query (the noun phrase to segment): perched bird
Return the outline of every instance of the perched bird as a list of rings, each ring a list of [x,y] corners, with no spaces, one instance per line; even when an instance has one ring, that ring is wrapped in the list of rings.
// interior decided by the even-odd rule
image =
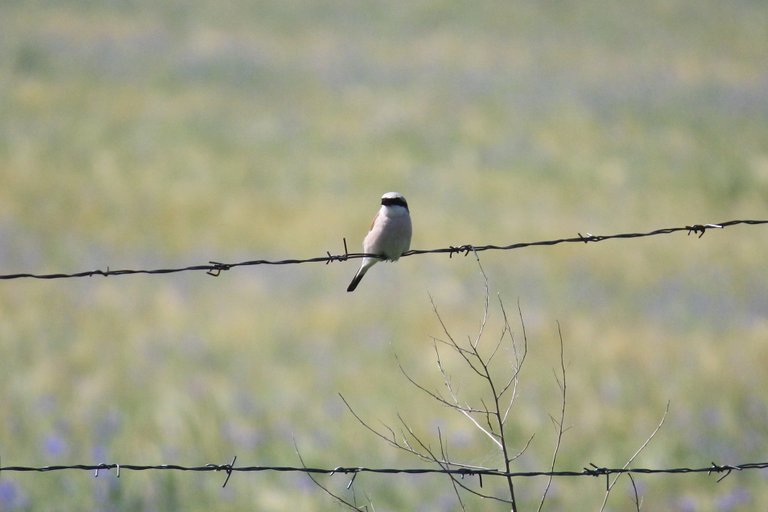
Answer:
[[[374,218],[369,231],[363,242],[363,253],[381,256],[385,261],[397,261],[401,255],[409,249],[412,232],[412,226],[408,206],[404,196],[396,192],[387,192],[381,198],[381,207]],[[362,258],[362,263],[347,289],[348,293],[354,291],[367,271],[375,264],[379,262],[381,258],[369,257]]]

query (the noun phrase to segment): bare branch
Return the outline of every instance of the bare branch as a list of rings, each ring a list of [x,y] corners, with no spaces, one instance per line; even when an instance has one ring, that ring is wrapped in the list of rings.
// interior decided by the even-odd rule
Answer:
[[[488,430],[481,426],[477,420],[468,413],[462,410],[460,410],[472,423],[492,441],[498,448],[503,449],[504,447],[501,440],[497,439],[498,435],[489,430]]]
[[[466,509],[458,490],[464,490],[476,496],[510,504],[513,512],[517,509],[511,464],[528,449],[534,437],[530,437],[524,447],[512,456],[505,430],[505,423],[517,395],[520,373],[528,351],[528,342],[521,308],[518,300],[518,309],[522,330],[523,346],[518,348],[502,299],[498,298],[503,317],[502,328],[490,354],[486,356],[480,348],[480,342],[488,325],[490,314],[490,290],[488,278],[476,253],[474,254],[482,277],[485,291],[482,317],[478,331],[474,337],[467,336],[465,341],[460,344],[450,331],[440,314],[433,297],[429,295],[433,311],[443,331],[443,338],[432,337],[436,363],[447,393],[429,389],[410,375],[396,355],[397,365],[406,380],[429,397],[463,415],[472,425],[489,439],[500,452],[505,467],[498,473],[506,479],[509,494],[508,499],[490,495],[472,488],[460,480],[469,473],[458,474],[447,470],[454,467],[471,468],[466,464],[457,464],[448,456],[447,441],[438,427],[439,450],[434,449],[398,414],[402,429],[400,439],[390,427],[386,426],[389,436],[366,423],[351,407],[342,396],[342,400],[353,415],[363,426],[388,443],[419,458],[436,464],[448,474],[461,507]],[[463,402],[443,362],[439,346],[446,346],[452,349],[481,380],[486,394],[476,399],[482,407]],[[508,336],[514,356],[511,375],[500,388],[491,369],[491,365]],[[564,428],[563,424],[565,412],[563,407],[561,420],[557,423],[560,433],[553,461],[554,466]],[[565,372],[562,357],[562,341],[561,337],[561,364],[563,375]],[[564,393],[564,378],[562,382],[555,376]],[[502,407],[502,398],[506,401]]]
[[[642,500],[639,496],[638,490],[636,485],[635,480],[631,473],[629,473],[628,476],[630,479],[632,486],[636,512],[640,512]]]
[[[522,449],[515,454],[510,457],[510,462],[514,461],[525,453],[529,447],[535,436],[535,432],[534,434],[532,434],[524,445]]]
[[[306,474],[313,483],[327,494],[343,505],[355,511],[367,510],[367,506],[360,507],[346,500],[340,496],[334,493],[322,484],[313,476],[311,472],[307,471]],[[295,439],[294,440],[294,447],[302,467],[306,469],[307,467],[301,454]]]
[[[561,408],[559,420],[555,421],[557,428],[556,442],[550,467],[550,471],[554,472],[558,455],[564,432],[564,425],[566,410],[566,398],[567,394],[566,373],[564,358],[564,346],[562,333],[559,321],[557,324],[560,347],[560,377],[555,373],[555,378],[561,390]],[[550,475],[543,493],[537,510],[540,512],[543,508],[549,489],[550,489],[553,477]]]
[[[502,388],[499,394],[500,397],[506,393],[511,387],[512,391],[506,408],[502,416],[502,423],[505,423],[512,406],[517,396],[517,390],[519,382],[519,375],[521,371],[528,352],[528,342],[524,319],[519,300],[517,304],[523,339],[523,346],[522,355],[518,351],[517,344],[513,337],[511,342],[515,360],[515,364],[512,376]],[[505,327],[511,336],[512,331],[503,301],[499,296],[499,303],[502,313]]]
[[[467,510],[462,499],[459,491],[459,487],[453,477],[449,477],[450,481],[458,502],[463,512]],[[441,456],[443,460],[450,460],[447,452],[447,442],[444,443],[441,430],[438,426],[438,439],[441,451]]]
[[[464,466],[438,458],[429,445],[426,444],[411,428],[404,420],[401,416],[397,415],[406,431],[407,430],[409,434],[428,455],[431,460],[439,465],[443,469],[449,469],[449,466]],[[506,503],[512,503],[509,501],[495,496],[482,493],[467,486],[462,482],[458,478],[454,473],[447,473],[455,485],[481,498],[490,499]]]
[[[659,431],[664,423],[669,410],[670,404],[668,401],[664,412],[660,421],[654,430],[645,441],[623,466],[621,470],[626,470],[627,468],[634,460],[645,448],[651,441]],[[605,509],[611,490],[615,485],[622,473],[618,473],[615,477],[609,484],[605,493],[603,501],[600,510],[601,512]]]
[[[475,339],[471,344],[472,348],[476,349],[484,332],[488,317],[489,307],[489,285],[488,278],[484,270],[477,252],[473,250],[478,267],[482,275],[485,289],[484,297],[483,314],[480,327],[477,335]]]
[[[413,449],[405,443],[401,443],[397,440],[397,436],[392,428],[386,425],[383,426],[389,431],[391,437],[386,436],[371,426],[360,417],[347,401],[342,394],[338,393],[341,399],[350,412],[361,425],[376,436],[382,439],[389,445],[401,450],[412,454],[424,460],[431,462],[431,459],[425,456],[421,453]]]
[[[465,349],[460,346],[450,334],[441,316],[440,315],[432,297],[431,294],[429,296],[433,311],[440,324],[450,343],[446,343],[454,349],[459,354],[475,373],[481,376],[483,375],[478,368],[476,368],[474,363],[469,359],[469,355],[473,354],[473,352]]]

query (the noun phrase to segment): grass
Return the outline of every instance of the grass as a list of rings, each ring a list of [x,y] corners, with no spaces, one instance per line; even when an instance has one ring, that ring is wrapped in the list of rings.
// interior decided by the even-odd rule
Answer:
[[[538,240],[589,232],[599,234],[743,218],[765,218],[768,190],[765,66],[768,14],[758,2],[662,1],[626,6],[605,2],[508,4],[307,2],[155,3],[139,0],[123,4],[6,2],[0,9],[0,265],[2,273],[175,266],[217,261],[311,256],[341,251],[343,236],[356,251],[382,192],[401,190],[412,204],[415,248]],[[398,411],[427,437],[441,424],[471,463],[497,465],[493,450],[466,422],[414,392],[396,371],[395,352],[414,376],[439,382],[429,337],[441,333],[426,295],[429,290],[457,337],[475,333],[482,309],[482,283],[472,259],[423,256],[376,267],[354,295],[344,292],[355,264],[236,269],[215,279],[201,274],[37,282],[11,281],[0,284],[0,454],[3,466],[109,462],[203,464],[208,462],[295,465],[294,438],[309,465],[411,466],[417,463],[381,446],[346,413],[337,395],[341,391],[366,417],[392,423]],[[761,395],[768,329],[763,228],[738,227],[697,238],[681,236],[482,254],[492,287],[510,304],[520,298],[532,342],[513,428],[522,441],[537,434],[519,470],[546,469],[554,440],[549,415],[558,412],[556,320],[563,326],[569,384],[568,424],[559,467],[578,470],[589,463],[619,467],[652,431],[670,400],[668,421],[636,465],[673,467],[763,461],[768,411]],[[299,475],[236,474],[223,491],[219,476],[173,473],[91,477],[87,473],[11,474],[0,476],[1,509],[203,510],[216,507],[321,510],[331,507],[328,498]],[[648,510],[752,510],[768,501],[760,473],[734,474],[717,485],[707,476],[638,478]],[[354,486],[370,495],[377,510],[455,509],[447,480],[360,476]],[[550,509],[599,508],[605,482],[555,480],[548,502]],[[544,482],[517,483],[523,511],[537,502]],[[628,482],[608,501],[612,511],[633,509]],[[471,509],[496,510],[494,503],[477,502]]]

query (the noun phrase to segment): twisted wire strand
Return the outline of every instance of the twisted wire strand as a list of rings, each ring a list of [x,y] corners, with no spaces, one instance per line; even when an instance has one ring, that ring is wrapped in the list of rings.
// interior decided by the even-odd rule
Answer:
[[[218,276],[222,272],[238,267],[264,265],[284,265],[314,263],[324,263],[379,256],[365,253],[348,253],[344,239],[345,252],[341,254],[332,254],[326,251],[326,255],[302,259],[296,258],[277,260],[258,259],[232,263],[210,261],[206,264],[169,268],[147,269],[100,269],[70,273],[50,273],[46,274],[24,273],[0,274],[0,280],[12,280],[25,278],[47,280],[101,276],[106,277],[142,274],[153,275],[197,271],[203,271],[212,276]],[[455,254],[466,255],[470,253],[494,250],[513,250],[538,246],[552,246],[567,243],[593,243],[616,239],[627,239],[649,237],[687,231],[688,235],[697,234],[699,239],[710,229],[722,229],[736,225],[757,225],[768,224],[768,220],[731,220],[726,222],[688,225],[679,227],[663,228],[645,232],[636,232],[605,235],[581,234],[575,237],[498,245],[490,244],[482,245],[466,244],[434,249],[416,249],[405,252],[402,257],[429,254],[448,254],[450,258]]]

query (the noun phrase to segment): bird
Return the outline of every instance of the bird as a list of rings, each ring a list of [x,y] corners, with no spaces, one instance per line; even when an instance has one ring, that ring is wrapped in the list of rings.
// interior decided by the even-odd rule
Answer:
[[[403,253],[409,250],[412,233],[412,227],[409,209],[405,197],[397,192],[387,192],[381,198],[381,207],[373,219],[370,229],[363,241],[363,253],[379,256],[379,258],[373,257],[364,257],[360,267],[347,288],[347,292],[354,291],[368,270],[382,259],[388,261],[397,261]]]

